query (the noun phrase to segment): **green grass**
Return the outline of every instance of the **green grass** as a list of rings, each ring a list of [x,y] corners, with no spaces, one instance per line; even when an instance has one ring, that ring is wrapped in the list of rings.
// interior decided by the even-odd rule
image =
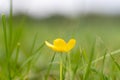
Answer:
[[[75,38],[77,42],[76,46],[75,47],[70,53],[70,60],[68,61],[65,54],[63,54],[63,80],[69,78],[66,78],[71,76],[66,76],[67,70],[70,70],[69,69],[68,65],[71,65],[70,73],[72,74],[72,80],[118,80],[120,79],[119,75],[120,73],[119,69],[120,64],[119,59],[120,58],[119,51],[120,47],[119,38],[120,31],[119,33],[119,23],[110,20],[107,20],[110,24],[106,24],[106,23],[102,24],[99,20],[100,19],[96,18],[96,23],[92,23],[92,17],[91,20],[87,21],[88,19],[83,18],[77,19],[66,19],[62,18],[62,19],[57,18],[53,19],[43,20],[32,21],[26,18],[27,19],[21,20],[24,18],[18,19],[13,19],[13,28],[12,33],[13,38],[12,39],[13,43],[9,44],[9,31],[8,24],[3,15],[3,31],[0,32],[1,37],[0,41],[1,45],[0,52],[1,50],[0,57],[0,69],[0,79],[3,80],[8,80],[12,79],[14,80],[18,79],[23,80],[27,79],[30,80],[44,80],[45,78],[49,80],[55,80],[55,79],[59,80],[59,61],[60,57],[57,53],[54,57],[53,55],[53,51],[51,50],[43,44],[45,40],[47,40],[51,42],[55,39],[60,37],[66,40],[67,41],[71,38]],[[105,19],[103,18],[102,22],[106,21],[106,18]],[[5,57],[8,53],[10,57]],[[13,47],[12,49],[10,46],[11,44]],[[7,51],[8,48],[9,53],[5,51]],[[1,26],[1,31],[2,29],[2,24]],[[8,46],[6,47],[4,49],[4,46]],[[111,56],[109,54],[110,52]],[[55,21],[56,23],[53,22]],[[5,45],[4,43],[5,40]],[[94,47],[93,45],[94,42]],[[9,63],[10,65],[7,64]],[[9,77],[4,77],[7,76]]]
[[[1,19],[0,22],[0,56],[0,80],[61,80],[114,80],[120,80],[120,75],[119,77],[120,71],[120,36],[119,38],[120,32],[120,22],[120,18],[115,17],[95,16],[86,16],[72,19],[63,17],[54,16],[50,18],[41,20],[39,19],[32,19],[26,16],[19,16],[13,17],[12,14],[12,7],[11,5],[10,13],[9,17],[7,17],[3,14]],[[72,38],[75,38],[77,42],[75,48],[70,51],[70,54],[62,53],[56,53],[47,47],[43,42],[47,40],[52,43],[55,38],[62,38],[66,40],[67,41]]]
[[[92,17],[91,20],[84,18],[74,19],[58,18],[54,18],[43,20],[34,20],[21,18],[19,19],[13,18],[12,41],[12,43],[9,42],[9,23],[6,21],[4,15],[3,18],[3,29],[1,24],[1,27],[0,27],[2,31],[0,33],[1,37],[0,42],[1,43],[0,50],[1,51],[0,56],[0,68],[0,79],[3,80],[8,80],[12,79],[14,80],[18,79],[23,80],[27,79],[32,80],[44,80],[45,78],[49,80],[51,79],[54,80],[56,79],[59,80],[59,61],[60,57],[59,54],[54,55],[54,61],[52,57],[53,55],[53,51],[48,48],[43,44],[45,40],[47,40],[51,42],[55,39],[60,37],[66,40],[67,41],[71,38],[75,38],[77,42],[75,48],[71,51],[70,56],[71,54],[70,62],[68,61],[67,60],[66,55],[63,55],[63,80],[68,77],[70,77],[71,76],[66,76],[67,71],[69,67],[67,67],[67,65],[71,65],[72,80],[118,80],[120,79],[119,75],[120,73],[119,69],[120,64],[119,59],[120,57],[119,52],[120,46],[119,39],[120,41],[119,34],[120,34],[119,30],[119,26],[118,19],[116,22],[116,17],[113,21],[113,19],[108,20],[107,18],[103,18],[101,21],[99,17],[92,21]],[[102,22],[104,22],[107,21],[107,23],[102,24]],[[93,48],[92,46],[94,42],[95,43]],[[92,23],[95,21],[97,23]],[[111,56],[108,54],[110,52]],[[14,47],[10,47],[10,45],[12,46]],[[7,54],[9,54],[8,58]],[[69,62],[69,64],[65,64],[68,63]],[[106,24],[109,23],[111,24]],[[8,51],[10,52],[5,52]],[[10,65],[7,64],[9,63]]]

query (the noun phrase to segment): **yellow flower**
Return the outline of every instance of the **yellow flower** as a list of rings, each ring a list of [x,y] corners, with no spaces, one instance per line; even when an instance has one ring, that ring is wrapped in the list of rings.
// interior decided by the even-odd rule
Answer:
[[[74,39],[70,39],[67,44],[63,39],[59,38],[58,38],[54,40],[53,44],[51,44],[47,41],[45,41],[45,44],[50,48],[55,51],[60,52],[68,52],[75,46],[76,40]]]

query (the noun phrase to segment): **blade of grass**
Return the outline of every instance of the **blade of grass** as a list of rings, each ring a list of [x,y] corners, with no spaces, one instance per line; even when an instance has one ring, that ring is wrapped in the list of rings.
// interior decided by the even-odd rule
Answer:
[[[76,54],[79,54],[79,58],[75,68],[73,71],[73,79],[71,80],[74,80],[76,73],[79,68],[80,62],[81,64],[82,60],[84,65],[84,62],[89,62],[88,61],[88,56],[86,55],[86,51],[83,49],[79,48],[79,53]],[[84,60],[85,60],[85,61],[84,61]]]
[[[15,60],[14,65],[14,69],[15,67],[14,74],[12,77],[14,79],[17,74],[17,64],[19,56],[20,43],[18,43],[17,46],[16,54],[15,58],[14,62]]]
[[[20,39],[22,32],[22,28],[20,28],[16,30],[13,36],[13,42],[11,50],[11,54],[13,52],[16,47],[16,46]]]
[[[6,22],[6,18],[4,14],[3,13],[2,18],[3,30],[4,34],[4,38],[5,46],[6,56],[7,62],[8,72],[9,80],[11,80],[11,76],[10,67],[10,59],[8,47],[7,34],[7,29]]]
[[[13,42],[11,50],[11,54],[13,52],[15,47],[16,47],[17,43],[18,42],[19,42],[21,36],[23,31],[25,20],[26,18],[23,16],[20,22],[20,23],[17,28],[13,34],[14,34],[13,37]]]
[[[4,38],[5,45],[6,53],[7,58],[8,56],[8,46],[7,37],[7,33],[6,26],[7,28],[6,23],[6,18],[4,14],[2,14],[2,22],[3,26]]]
[[[105,56],[106,58],[111,56],[109,55],[112,54],[110,55],[115,55],[119,53],[120,53],[120,49],[114,51],[110,53],[105,53],[107,54]],[[92,61],[92,65],[93,64],[102,60],[103,60],[104,56],[100,57]],[[84,68],[88,66],[88,64],[83,65],[81,68],[78,69],[81,70],[86,69]]]
[[[82,51],[83,57],[84,58],[87,63],[88,61],[88,56],[86,54],[85,50]]]
[[[18,72],[16,70],[18,58],[19,58],[19,54],[20,44],[19,42],[17,45],[16,55],[15,60],[15,72]]]
[[[69,53],[67,54],[68,60],[68,71],[70,80],[74,79],[73,78],[72,68],[71,61],[71,53]]]
[[[34,53],[33,52],[35,46],[38,33],[37,32],[34,38],[33,43],[31,48],[30,53]]]
[[[92,69],[90,70],[96,74],[99,74],[99,71],[94,67],[89,68]]]
[[[31,61],[35,56],[39,54],[39,52],[38,54],[39,50],[42,50],[40,49],[44,46],[44,42],[34,53],[32,56],[31,56],[25,61],[24,62],[21,66],[22,69],[27,63],[28,65],[29,61]]]
[[[12,44],[12,36],[13,38],[12,34],[13,30],[12,32],[13,23],[12,16],[13,16],[13,12],[12,5],[13,7],[12,0],[10,0],[10,5],[9,18],[9,48],[13,47],[11,46]]]
[[[35,45],[37,37],[37,32],[34,38],[33,43],[31,48],[30,53],[33,54],[33,52]],[[31,67],[32,60],[28,62],[28,64],[27,73],[28,73]]]
[[[51,67],[52,69],[52,64],[54,60],[56,53],[56,51],[53,55],[52,60],[51,58],[50,64],[47,71],[45,78],[45,80],[48,80],[48,77],[50,73]]]
[[[84,78],[84,80],[87,80],[88,79],[91,67],[92,61],[94,54],[95,46],[95,42],[92,47],[92,48],[89,61],[87,67],[86,72]]]
[[[63,69],[63,76],[62,74],[63,80],[65,80],[66,75],[65,75],[67,71],[67,66],[66,68],[67,64],[66,65],[67,61],[67,55],[65,55],[65,57],[63,59],[63,65],[62,65],[63,67],[62,71]],[[63,56],[62,55],[62,57],[63,57]]]
[[[71,80],[74,80],[76,73],[79,67],[79,62],[81,62],[81,59],[82,55],[81,57],[82,52],[81,48],[80,51],[76,54],[79,54],[79,58],[74,70],[73,71],[73,79]]]
[[[99,76],[103,79],[101,80],[105,80],[104,72],[104,68],[105,62],[107,51],[105,51],[103,59],[103,63],[101,71],[101,76]]]
[[[31,56],[25,61],[24,62],[20,68],[18,72],[22,70],[24,67],[26,65],[30,62],[37,56],[39,55],[37,54],[41,54],[37,52],[40,52],[38,51],[42,49],[41,48],[45,45],[43,44],[34,52],[35,53]],[[24,77],[23,75],[22,77]]]
[[[120,71],[120,66],[115,60],[111,54],[110,55],[110,56],[112,60],[115,64]]]
[[[41,53],[37,53],[40,51],[38,50],[41,50],[44,45],[44,42],[35,52],[34,51],[32,56],[31,56],[25,61],[24,62],[20,67],[16,74],[17,74],[23,69],[24,69],[25,66],[30,62],[37,56],[39,56],[37,55]],[[20,78],[23,79],[25,74],[23,76],[22,74]]]
[[[108,58],[106,57],[110,57],[110,54],[113,55],[120,53],[120,49],[115,51],[114,51],[110,53],[107,53],[105,57]],[[94,60],[94,61],[91,62],[94,63],[95,63],[101,60],[103,60],[104,56],[103,56],[99,58]]]
[[[72,80],[74,80],[78,67],[79,69],[79,64],[80,63],[76,64],[76,66],[73,72],[73,76]]]

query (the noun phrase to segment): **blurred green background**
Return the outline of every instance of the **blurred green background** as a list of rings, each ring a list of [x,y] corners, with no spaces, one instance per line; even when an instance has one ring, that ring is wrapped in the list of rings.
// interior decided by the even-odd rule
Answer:
[[[120,48],[120,16],[115,16],[97,15],[86,15],[80,16],[76,18],[71,18],[60,16],[58,16],[58,15],[43,19],[39,19],[31,18],[25,15],[18,15],[13,17],[13,31],[15,35],[20,35],[20,39],[19,41],[21,44],[22,51],[29,53],[30,50],[34,39],[36,34],[37,34],[36,44],[35,49],[47,40],[52,43],[54,39],[58,38],[62,38],[66,40],[67,41],[72,38],[74,38],[77,40],[76,49],[79,47],[83,47],[84,48],[89,52],[91,50],[91,46],[95,40],[104,48],[103,46],[109,50],[111,51],[116,50]],[[0,36],[1,36],[0,40],[1,46],[0,46],[2,50],[4,50],[2,45],[5,44],[3,43],[4,41],[3,35],[2,24],[0,20],[0,31],[1,29]],[[51,51],[51,50],[47,48],[49,51],[47,52]],[[8,23],[7,21],[7,25],[8,27]]]
[[[49,18],[41,19],[37,19],[31,18],[27,16],[23,15],[13,16],[13,31],[14,35],[19,35],[20,32],[20,38],[19,42],[21,43],[20,52],[21,53],[20,56],[18,66],[20,66],[29,56],[33,55],[30,51],[35,37],[37,33],[37,35],[35,47],[34,49],[36,49],[47,40],[52,43],[54,39],[58,38],[62,38],[66,40],[67,41],[72,38],[75,38],[77,42],[76,46],[75,47],[72,51],[74,53],[79,53],[79,49],[81,48],[86,50],[88,56],[91,50],[91,47],[95,40],[96,40],[96,46],[95,59],[99,56],[103,56],[103,54],[106,48],[109,50],[107,51],[112,51],[116,50],[120,48],[120,16],[115,16],[113,17],[101,15],[88,15],[82,16],[75,18],[69,18],[61,16],[56,15]],[[40,52],[41,54],[37,60],[34,60],[37,62],[34,62],[32,69],[33,70],[32,73],[33,80],[37,79],[35,76],[39,78],[41,76],[45,74],[44,70],[47,70],[47,65],[48,65],[52,55],[50,54],[53,54],[53,51],[47,47],[45,45],[44,47]],[[2,54],[0,54],[1,64],[5,64],[4,63],[3,61],[5,57],[4,50],[4,42],[2,24],[0,20],[0,49],[2,50],[0,50]],[[73,63],[76,65],[79,58],[75,58],[79,54],[73,54]],[[59,66],[57,65],[52,68],[54,68],[52,73],[55,75],[58,75],[58,73],[59,72],[53,71],[59,68]],[[116,56],[116,60],[120,61],[119,60],[120,55]],[[58,61],[57,57],[55,61]],[[7,25],[8,27],[8,23],[7,21]]]
[[[75,18],[69,18],[61,16],[53,16],[49,18],[41,19],[37,19],[31,18],[27,16],[23,15],[13,16],[13,23],[14,29],[18,28],[22,29],[21,33],[22,31],[21,41],[24,42],[23,45],[26,44],[30,45],[29,44],[33,39],[36,33],[38,33],[38,42],[36,42],[40,44],[42,43],[46,40],[51,41],[57,38],[62,37],[60,38],[65,38],[67,42],[70,38],[74,37],[73,38],[77,39],[77,45],[83,45],[84,43],[89,44],[89,43],[91,39],[100,38],[105,44],[108,48],[112,49],[116,49],[120,47],[119,44],[120,46],[119,40],[120,42],[119,34],[120,36],[120,17],[118,16],[113,16],[95,15],[88,15],[82,16]],[[1,37],[2,35],[2,24],[0,22],[1,33]],[[2,37],[1,40],[3,40]],[[87,46],[89,46],[88,44]]]

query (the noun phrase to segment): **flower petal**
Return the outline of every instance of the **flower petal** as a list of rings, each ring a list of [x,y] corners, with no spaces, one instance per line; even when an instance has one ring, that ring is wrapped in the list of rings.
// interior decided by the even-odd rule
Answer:
[[[54,46],[47,41],[45,41],[45,44],[49,47],[53,49]]]
[[[49,41],[45,41],[45,43],[47,46],[55,51],[58,51],[56,47],[48,42]]]
[[[65,41],[63,39],[59,38],[53,41],[55,42],[53,43],[54,45],[57,49],[57,51],[59,51],[64,52],[67,45]]]
[[[70,51],[75,45],[76,44],[76,40],[74,39],[70,39],[68,43],[67,44],[66,52]]]

